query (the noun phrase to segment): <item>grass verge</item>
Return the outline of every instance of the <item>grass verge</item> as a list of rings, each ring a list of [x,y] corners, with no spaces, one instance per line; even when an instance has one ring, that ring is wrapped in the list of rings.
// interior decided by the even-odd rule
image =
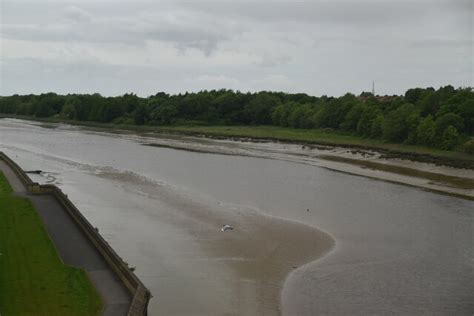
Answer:
[[[65,265],[59,257],[39,217],[30,201],[24,198],[14,196],[5,176],[0,171],[0,312],[1,316],[14,315],[99,315],[102,307],[101,299],[83,270]]]

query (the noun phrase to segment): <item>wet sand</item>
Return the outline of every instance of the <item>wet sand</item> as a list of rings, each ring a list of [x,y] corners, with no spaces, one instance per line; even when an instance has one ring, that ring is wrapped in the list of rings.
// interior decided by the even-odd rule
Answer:
[[[121,182],[126,181],[135,186],[139,186],[140,193],[153,200],[158,200],[164,203],[159,220],[180,228],[170,238],[189,239],[199,243],[200,250],[207,256],[193,259],[196,264],[196,259],[202,264],[217,262],[226,267],[225,285],[219,282],[208,282],[208,288],[202,288],[210,293],[228,293],[232,303],[219,302],[218,296],[211,298],[200,298],[200,304],[189,303],[195,299],[195,292],[186,297],[187,292],[181,292],[180,300],[187,302],[177,308],[175,300],[167,297],[175,291],[161,294],[155,293],[159,302],[153,302],[159,314],[194,315],[281,315],[280,299],[281,291],[287,275],[309,262],[316,260],[334,248],[335,240],[325,232],[304,224],[269,216],[255,210],[238,206],[219,204],[214,206],[198,198],[179,194],[169,188],[132,173],[121,173],[116,170],[102,170],[96,174],[102,178]],[[231,225],[235,229],[223,232],[221,228],[225,224]],[[214,276],[206,276],[212,280]],[[194,266],[199,269],[200,264]]]
[[[323,154],[353,157],[345,150],[304,149],[297,145],[273,143],[251,143],[209,140],[200,138],[122,133],[118,135],[70,126],[59,126],[55,129],[44,129],[28,122],[1,120],[1,147],[26,169],[40,169],[46,172],[41,182],[51,181],[62,188],[126,261],[137,268],[136,273],[152,291],[154,297],[150,303],[150,315],[242,315],[281,314],[285,315],[410,314],[473,314],[472,245],[472,202],[382,181],[374,181],[366,176],[383,179],[391,175],[395,182],[419,181],[421,187],[430,180],[402,175],[319,158]],[[455,176],[468,176],[471,171],[446,169],[424,165],[427,171]],[[224,233],[219,230],[224,223],[236,228]],[[367,160],[379,161],[381,157],[371,156]],[[399,162],[405,166],[412,166],[411,162]],[[143,146],[152,142],[161,146]]]
[[[142,145],[160,148],[165,148],[202,153],[214,153],[224,155],[259,157],[271,158],[323,167],[327,169],[410,186],[417,187],[443,194],[474,200],[474,169],[462,169],[445,166],[440,166],[429,163],[419,162],[391,158],[385,159],[381,153],[368,150],[355,150],[339,147],[326,147],[322,146],[312,147],[290,144],[284,144],[269,142],[238,142],[227,140],[210,140],[194,137],[178,137],[171,135],[166,135],[149,133],[150,138],[154,141]]]

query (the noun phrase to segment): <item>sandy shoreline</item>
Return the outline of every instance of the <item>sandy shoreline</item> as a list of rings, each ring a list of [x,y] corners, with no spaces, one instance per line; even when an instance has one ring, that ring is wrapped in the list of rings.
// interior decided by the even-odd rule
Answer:
[[[239,310],[235,311],[235,315],[250,315],[254,313],[261,315],[277,315],[281,314],[280,297],[284,283],[289,273],[303,265],[318,259],[331,250],[335,244],[333,239],[323,232],[309,226],[265,216],[256,215],[256,216],[244,216],[235,220],[236,226],[244,229],[236,229],[231,233],[226,234],[224,238],[220,238],[208,246],[206,250],[210,253],[230,259],[228,263],[236,272],[238,276],[236,280],[238,300],[241,304]]]

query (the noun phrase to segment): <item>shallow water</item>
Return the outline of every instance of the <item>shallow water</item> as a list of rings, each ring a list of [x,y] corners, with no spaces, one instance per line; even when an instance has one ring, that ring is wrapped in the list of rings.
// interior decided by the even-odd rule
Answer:
[[[43,128],[40,124],[23,121],[2,119],[0,123],[0,148],[27,170],[40,169],[46,172],[44,176],[35,176],[35,181],[53,182],[62,188],[126,261],[137,268],[136,273],[151,289],[155,297],[150,304],[151,315],[158,313],[169,315],[202,314],[257,314],[279,312],[274,308],[261,309],[261,304],[278,305],[275,301],[265,299],[266,288],[279,284],[260,286],[254,281],[260,276],[242,277],[242,257],[232,257],[226,249],[215,245],[223,239],[239,236],[238,229],[229,235],[211,234],[227,219],[243,225],[250,225],[252,216],[261,224],[254,230],[238,227],[244,233],[271,241],[277,234],[259,237],[257,228],[273,225],[292,235],[306,229],[293,223],[304,223],[329,233],[336,241],[336,247],[324,257],[301,266],[301,260],[288,259],[287,265],[295,268],[286,280],[281,299],[282,313],[288,315],[340,314],[447,314],[474,314],[474,203],[413,188],[327,170],[319,167],[317,158],[303,157],[299,160],[281,153],[282,145],[263,144],[259,145],[173,137],[160,141],[183,147],[201,142],[227,155],[195,152],[142,145],[156,141],[152,138],[124,133],[117,134],[97,132],[66,125]],[[260,220],[260,213],[292,221],[280,222]],[[295,249],[307,245],[305,241],[294,245]],[[226,245],[233,248],[234,242],[231,238]]]

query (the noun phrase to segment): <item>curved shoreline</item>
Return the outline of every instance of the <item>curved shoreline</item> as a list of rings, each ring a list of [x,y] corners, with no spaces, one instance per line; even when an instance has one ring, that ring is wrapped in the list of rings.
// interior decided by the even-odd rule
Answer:
[[[398,270],[399,264],[407,263],[410,267],[417,263],[405,254],[417,257],[421,248],[412,248],[412,243],[406,240],[411,234],[416,232],[417,240],[429,247],[443,245],[445,240],[453,245],[459,245],[449,234],[433,241],[424,237],[431,236],[430,231],[436,232],[433,237],[439,236],[439,228],[446,224],[446,218],[452,220],[447,222],[458,228],[463,221],[462,216],[455,216],[445,211],[442,206],[437,207],[439,201],[446,201],[446,207],[452,205],[461,209],[461,215],[471,216],[472,212],[462,205],[469,202],[425,193],[421,190],[414,190],[400,186],[392,186],[381,182],[366,180],[362,178],[348,177],[341,175],[331,175],[329,179],[336,178],[345,178],[352,186],[342,185],[336,181],[322,188],[319,193],[318,199],[312,198],[315,183],[326,183],[324,175],[332,173],[316,169],[325,168],[329,165],[336,166],[343,166],[351,171],[358,170],[362,172],[374,172],[376,176],[383,177],[381,171],[373,170],[326,160],[317,159],[319,153],[313,149],[302,150],[301,146],[272,143],[253,144],[237,142],[208,140],[173,136],[165,142],[178,144],[195,142],[197,147],[204,148],[210,145],[213,150],[223,150],[227,152],[234,150],[255,152],[261,159],[263,155],[291,163],[272,162],[267,160],[237,157],[234,162],[240,162],[238,166],[248,168],[251,173],[252,177],[242,177],[234,172],[227,173],[223,168],[235,166],[223,163],[214,165],[213,162],[228,158],[205,154],[199,155],[158,148],[154,149],[139,146],[151,139],[134,134],[124,133],[114,136],[109,133],[85,130],[86,138],[95,137],[102,141],[100,135],[110,137],[106,142],[112,142],[111,138],[117,138],[117,142],[122,143],[118,138],[124,138],[129,146],[136,152],[147,153],[149,157],[154,157],[163,161],[159,166],[171,167],[172,172],[187,173],[185,165],[177,163],[178,167],[174,167],[175,160],[170,159],[177,156],[185,157],[184,162],[190,162],[190,170],[214,170],[202,168],[216,167],[216,174],[211,176],[212,180],[219,180],[221,173],[226,176],[220,184],[230,188],[209,187],[209,190],[196,190],[203,193],[203,204],[195,203],[191,200],[180,199],[181,188],[190,188],[196,186],[207,185],[203,178],[208,176],[204,171],[196,172],[189,176],[174,177],[168,178],[166,173],[165,178],[178,186],[170,185],[178,195],[168,198],[175,207],[170,207],[161,203],[159,194],[162,190],[160,184],[167,183],[158,181],[162,178],[158,170],[154,173],[150,172],[149,180],[153,181],[145,191],[141,190],[141,184],[133,179],[134,175],[149,175],[148,170],[154,170],[155,165],[149,164],[142,168],[136,168],[127,164],[119,163],[108,165],[108,161],[102,161],[98,158],[89,162],[92,168],[84,168],[77,166],[72,169],[81,174],[83,184],[91,181],[105,187],[115,188],[109,193],[118,194],[130,193],[139,197],[135,200],[130,199],[134,203],[124,203],[126,199],[120,199],[121,205],[117,204],[117,209],[125,209],[122,215],[123,222],[118,222],[116,227],[112,227],[111,232],[126,234],[120,225],[126,223],[127,227],[131,227],[128,236],[133,237],[133,229],[140,229],[140,244],[132,245],[125,240],[117,241],[130,256],[143,254],[147,256],[143,261],[133,262],[138,268],[137,272],[147,279],[163,292],[171,292],[164,295],[156,290],[152,289],[160,299],[154,307],[155,313],[166,314],[167,309],[161,307],[166,304],[172,312],[172,303],[165,301],[172,298],[177,306],[174,314],[186,314],[181,310],[182,301],[190,302],[190,306],[200,307],[194,310],[194,314],[198,311],[211,313],[210,309],[235,314],[240,307],[243,312],[257,309],[257,303],[265,307],[263,291],[277,293],[279,287],[284,291],[295,293],[296,297],[293,301],[299,310],[304,308],[299,304],[305,304],[313,308],[324,305],[326,309],[313,309],[320,311],[332,311],[329,305],[333,298],[340,295],[341,299],[334,307],[345,306],[350,306],[350,295],[338,291],[344,286],[348,293],[359,293],[353,297],[366,297],[364,283],[358,283],[357,275],[351,274],[349,270],[345,269],[346,274],[340,274],[338,284],[334,281],[337,277],[332,269],[337,267],[336,262],[342,258],[344,263],[350,262],[348,257],[340,257],[348,243],[347,236],[341,235],[341,232],[351,231],[350,237],[376,236],[374,238],[362,240],[373,246],[381,245],[379,241],[385,236],[390,237],[388,242],[394,241],[392,233],[397,233],[399,243],[393,247],[385,247],[377,252],[378,248],[374,248],[373,252],[384,259],[393,259],[386,254],[386,250],[393,249],[394,264],[386,260],[380,266],[378,260],[374,261],[380,272],[378,279],[372,276],[372,267],[366,269],[360,266],[357,262],[366,262],[365,249],[360,247],[353,247],[354,250],[362,251],[357,259],[356,266],[369,279],[397,283],[398,277],[394,272],[390,278],[385,276],[383,266],[392,267],[391,271],[402,273],[406,277],[413,275],[402,267]],[[293,269],[292,262],[286,262],[280,272],[282,283],[268,281],[264,284],[260,284],[254,280],[257,273],[261,273],[263,278],[265,271],[256,269],[256,258],[237,256],[230,250],[221,248],[243,245],[250,242],[260,242],[269,239],[267,233],[260,239],[252,239],[252,229],[258,230],[258,226],[251,228],[244,224],[248,221],[253,222],[252,217],[257,206],[263,212],[271,213],[276,219],[256,217],[266,226],[275,226],[284,225],[289,231],[291,236],[295,235],[301,236],[302,227],[298,225],[292,229],[287,227],[292,223],[282,223],[277,219],[285,218],[296,219],[296,223],[310,224],[310,227],[322,227],[337,237],[337,244],[314,261],[301,260],[302,264],[297,269]],[[303,183],[310,189],[304,194],[298,194],[298,186],[290,187],[284,185],[288,180],[284,175],[273,178],[268,176],[278,174],[281,164],[301,171],[301,176],[314,172],[314,175]],[[371,211],[372,203],[368,198],[365,202],[355,203],[363,208],[352,212],[351,208],[354,204],[344,204],[344,188],[348,194],[347,198],[359,197],[364,193],[378,192],[379,194],[371,196],[377,201],[385,203],[378,205],[377,211]],[[250,205],[256,206],[249,208],[248,216],[242,216],[237,208],[228,207],[217,202],[218,200]],[[416,168],[423,171],[436,172],[442,168],[391,160],[386,162]],[[435,273],[425,274],[429,277],[436,279],[438,271],[452,274],[456,272],[449,266],[450,256],[445,256],[446,268],[440,269],[436,266]],[[74,182],[74,186],[82,193],[77,195],[74,190],[70,191],[72,196],[79,200],[85,196],[96,193],[93,189],[80,191],[81,182]],[[253,191],[244,190],[237,200],[231,198],[234,190],[239,190],[239,185],[246,185],[251,184],[246,179],[252,180],[256,184],[249,186]],[[319,210],[323,217],[314,216],[306,211],[306,196]],[[293,298],[293,293],[280,301],[282,306],[282,312],[292,315],[289,311],[294,307],[288,300]],[[445,174],[455,176],[470,176],[470,171],[444,168]],[[375,228],[377,225],[369,226],[367,214],[371,214],[370,218],[382,220],[389,230]],[[51,157],[62,157],[60,153],[52,154],[45,157],[45,170],[57,170],[54,162],[46,162]],[[263,173],[268,179],[261,182],[258,177],[252,176],[259,170],[268,165],[274,166]],[[274,181],[279,184],[277,192],[287,199],[272,195],[265,187],[270,187]],[[236,230],[225,234],[219,231],[223,223],[234,225]],[[324,152],[345,157],[351,157],[348,152],[338,149]],[[435,211],[418,208],[414,202],[420,202],[422,207],[424,202],[430,202]],[[390,192],[395,193],[395,200],[384,197],[385,187],[393,188]],[[65,187],[73,188],[71,183],[68,187],[67,180],[71,181],[71,174],[65,174],[58,179],[64,179]],[[430,296],[408,288],[414,297],[420,295],[429,301]],[[296,276],[297,283],[289,283],[297,286],[287,288],[286,279]],[[407,195],[407,199],[410,203],[399,203],[397,196],[402,193]],[[249,270],[258,271],[246,279],[237,277]],[[374,299],[373,304],[384,310],[375,298],[380,298],[379,292],[373,292]],[[356,188],[358,182],[367,184],[368,191]],[[87,174],[91,176],[103,175],[108,180],[93,179],[85,176]],[[263,201],[274,197],[280,204],[263,203]],[[303,163],[321,168],[299,167],[291,166]],[[396,297],[397,292],[396,287],[390,287],[391,297]],[[256,197],[251,194],[262,187],[261,197]],[[418,272],[425,276],[423,265],[417,264]],[[64,130],[68,132],[82,129],[65,126]],[[245,219],[238,218],[235,222],[243,224],[237,226],[231,221],[233,217],[246,217]],[[231,238],[227,243],[214,241],[220,238]],[[435,257],[426,255],[428,267]],[[59,170],[65,171],[71,168],[63,166],[61,159]],[[404,221],[414,214],[415,223]],[[249,307],[245,310],[240,306],[239,299]],[[120,174],[120,171],[132,170],[133,174]],[[329,194],[329,188],[340,194],[333,196]],[[266,248],[267,253],[271,252],[271,248],[278,243],[274,243]],[[374,156],[369,156],[368,161],[380,161]],[[104,199],[99,199],[91,205],[100,205]],[[394,218],[395,222],[385,223],[386,218]],[[332,212],[340,209],[348,210],[347,213]],[[136,161],[140,161],[141,156],[131,155]],[[436,306],[427,304],[428,308],[436,311]],[[122,183],[110,183],[111,177]],[[206,200],[207,193],[215,197],[210,200]],[[143,211],[141,213],[125,211],[126,209]],[[293,198],[303,203],[289,203]],[[349,194],[352,187],[358,196]],[[103,216],[115,213],[104,210]],[[100,172],[95,171],[102,166],[108,166]],[[437,295],[444,295],[442,289],[438,289]],[[296,178],[292,183],[300,183],[300,178]],[[298,245],[292,236],[292,246]],[[36,157],[39,153],[33,151],[31,156]],[[107,231],[103,226],[99,224],[101,231]],[[76,162],[75,156],[71,155],[70,159]],[[410,303],[404,301],[408,307],[413,308]],[[148,241],[148,236],[154,236],[153,240]],[[279,313],[278,308],[271,310],[275,313]],[[276,234],[284,236],[279,229]],[[248,166],[247,160],[252,161],[252,165]],[[464,228],[464,237],[469,236]],[[224,309],[232,304],[233,309]],[[140,221],[133,222],[139,215]],[[93,155],[84,161],[97,157]],[[163,143],[162,137],[156,142]],[[326,195],[330,198],[332,202],[325,199]],[[91,218],[98,217],[92,212]],[[397,205],[405,205],[400,210]],[[227,213],[235,213],[226,218]],[[334,217],[340,222],[332,222]],[[145,265],[145,260],[153,264]],[[354,288],[353,284],[358,284],[358,289]],[[394,310],[402,311],[394,305]],[[356,217],[362,220],[357,224]],[[244,170],[239,168],[228,168],[236,170]],[[113,175],[110,177],[105,173],[109,172]],[[211,192],[224,194],[212,195]],[[456,256],[456,252],[452,251],[451,255]],[[471,288],[466,283],[465,289]],[[30,168],[37,167],[31,163]],[[171,239],[165,242],[160,239]],[[442,258],[444,251],[439,253]],[[155,199],[152,194],[158,194]],[[286,192],[292,193],[287,197]],[[130,140],[135,144],[128,144]],[[196,193],[193,189],[189,193]],[[388,209],[385,214],[385,205]],[[370,232],[373,226],[375,231]],[[248,297],[255,294],[254,298]],[[335,203],[334,209],[331,203]],[[210,206],[215,210],[209,210]],[[357,230],[353,230],[354,224]],[[400,231],[405,233],[398,235]],[[285,276],[282,272],[288,272]],[[39,150],[40,156],[43,151]],[[169,229],[168,225],[174,228]],[[44,133],[49,135],[49,131]],[[233,242],[233,238],[238,240]],[[443,247],[433,247],[438,249]],[[438,282],[440,288],[442,284]]]
[[[245,151],[243,147],[241,152],[235,150],[229,151],[223,148],[208,148],[190,145],[186,143],[180,144],[143,143],[142,145],[146,146],[186,151],[207,154],[217,154],[281,160],[318,166],[329,170],[408,186],[419,188],[437,193],[470,200],[474,200],[474,178],[470,176],[474,171],[468,170],[463,170],[469,177],[462,177],[456,174],[448,174],[454,170],[446,171],[439,167],[425,163],[420,163],[412,168],[404,166],[399,161],[381,158],[370,152],[362,152],[352,153],[349,151],[337,151],[335,148],[331,153],[327,153],[327,149],[313,149],[310,153],[298,152],[292,152],[282,153],[288,157],[266,157],[261,154],[268,148],[258,148],[263,152],[258,154]],[[281,154],[281,152],[273,151],[275,152],[266,152],[272,154]],[[301,157],[311,159],[311,161],[300,160]],[[435,172],[424,170],[425,169],[434,169]],[[256,150],[256,145],[251,148]]]
[[[214,262],[227,267],[231,276],[232,295],[240,307],[239,314],[264,314],[277,315],[281,314],[282,306],[281,296],[285,283],[291,272],[300,267],[325,257],[335,249],[336,241],[332,235],[316,227],[294,220],[277,217],[256,209],[233,205],[212,206],[193,197],[178,194],[174,189],[140,174],[97,166],[85,166],[81,168],[98,177],[122,183],[123,181],[137,188],[148,198],[163,200],[172,207],[174,215],[185,218],[172,221],[182,232],[190,232],[207,255],[207,261]],[[159,311],[165,314],[173,314],[173,306],[166,306],[167,302],[161,295],[157,294],[161,302],[156,302],[152,299],[150,304],[156,303]],[[230,223],[235,230],[225,233],[220,232],[221,223]],[[179,310],[192,314],[193,305],[189,309]],[[214,289],[216,293],[223,290],[222,286]],[[223,308],[222,312],[231,312]],[[164,215],[162,221],[167,221]]]
[[[237,242],[237,248],[246,248],[249,260],[243,260],[231,261],[230,265],[239,275],[239,282],[253,280],[258,307],[256,311],[260,314],[281,315],[283,304],[282,296],[286,281],[295,270],[324,258],[336,248],[336,241],[332,236],[315,227],[283,219],[260,214],[263,222],[269,219],[271,223],[257,224],[255,228],[268,239],[255,243],[260,237],[256,231],[251,232],[247,241],[241,240]],[[230,249],[227,256],[231,257],[238,254]],[[252,314],[251,311],[240,310],[238,314]],[[245,304],[245,299],[241,299],[241,303]],[[235,241],[230,242],[235,248]]]
[[[216,206],[208,201],[203,201],[198,197],[178,193],[171,187],[157,183],[143,175],[122,172],[118,170],[105,170],[95,174],[99,177],[119,182],[126,181],[135,187],[149,199],[163,201],[171,214],[169,218],[167,211],[159,217],[164,224],[169,222],[185,235],[189,235],[206,255],[202,260],[210,265],[217,265],[216,270],[225,267],[228,281],[225,285],[212,285],[208,289],[206,284],[202,285],[214,296],[228,302],[220,303],[216,301],[207,302],[203,310],[196,310],[194,306],[180,306],[178,311],[162,297],[157,305],[157,312],[165,314],[194,314],[204,315],[213,312],[247,315],[259,314],[272,315],[281,315],[281,295],[285,281],[293,270],[323,257],[334,249],[336,242],[333,236],[320,229],[304,223],[270,215],[259,210],[238,205],[220,203]],[[220,228],[224,222],[234,227],[233,231],[221,232]],[[231,295],[221,297],[224,287]],[[182,299],[187,298],[186,294],[182,293]],[[232,311],[227,305],[234,306]]]

